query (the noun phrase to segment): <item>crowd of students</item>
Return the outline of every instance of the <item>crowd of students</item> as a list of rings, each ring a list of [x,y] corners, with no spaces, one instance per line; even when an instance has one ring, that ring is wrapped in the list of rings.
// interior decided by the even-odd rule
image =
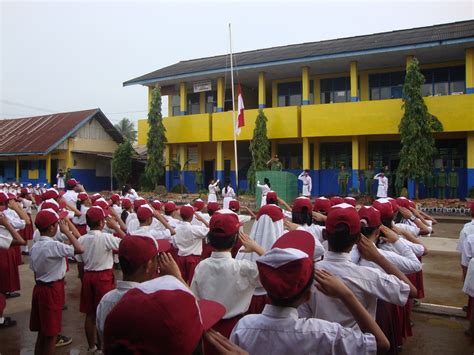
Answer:
[[[297,197],[290,205],[271,190],[267,191],[261,207],[256,211],[241,206],[235,196],[226,196],[226,209],[211,197],[207,204],[199,198],[184,206],[142,198],[128,185],[120,193],[105,197],[98,194],[88,195],[77,180],[68,179],[63,192],[52,188],[41,190],[28,185],[12,192],[11,186],[0,186],[0,327],[14,326],[16,321],[3,315],[6,297],[16,297],[20,288],[18,266],[21,262],[20,248],[33,238],[31,250],[23,249],[35,278],[31,307],[30,330],[38,333],[35,350],[36,354],[53,354],[56,347],[71,343],[71,338],[61,334],[61,318],[65,302],[64,279],[73,262],[77,262],[78,275],[81,281],[80,312],[85,314],[84,329],[90,352],[103,351],[107,354],[301,354],[310,353],[333,354],[397,353],[412,333],[411,311],[415,303],[424,296],[421,258],[428,252],[420,237],[430,235],[436,220],[417,209],[413,202],[405,198],[380,198],[363,207],[352,197]],[[470,297],[469,306],[474,305],[474,221],[464,227],[460,240],[466,292]],[[122,269],[122,280],[115,280],[114,267]],[[243,225],[254,219],[249,235],[244,232]],[[37,208],[33,231],[31,208]]]

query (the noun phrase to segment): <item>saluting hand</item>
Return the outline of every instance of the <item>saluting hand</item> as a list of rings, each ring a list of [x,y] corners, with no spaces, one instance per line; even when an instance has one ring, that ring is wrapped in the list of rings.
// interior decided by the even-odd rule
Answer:
[[[337,298],[343,298],[343,297],[351,294],[350,290],[343,282],[339,277],[335,276],[328,272],[322,269],[316,269],[314,272],[315,285],[318,290],[327,296]]]
[[[158,260],[160,271],[160,276],[166,275],[170,275],[175,277],[185,283],[185,282],[182,278],[182,276],[180,270],[178,266],[173,258],[170,253],[169,253],[164,252],[159,254]]]
[[[367,238],[363,235],[361,235],[360,239],[357,243],[357,245],[359,252],[362,257],[368,261],[377,262],[381,254],[379,252],[373,242],[372,242]]]
[[[233,343],[227,338],[218,332],[210,328],[204,335],[207,341],[212,344],[219,354],[224,355],[248,355],[248,353]]]
[[[399,238],[396,232],[393,230],[383,225],[380,227],[380,231],[385,235],[383,236],[381,236],[380,239],[387,242],[392,244],[398,241]]]

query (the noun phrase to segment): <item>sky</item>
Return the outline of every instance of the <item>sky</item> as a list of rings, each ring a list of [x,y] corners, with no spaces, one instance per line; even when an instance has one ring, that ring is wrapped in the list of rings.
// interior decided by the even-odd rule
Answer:
[[[184,60],[228,53],[228,23],[232,23],[234,52],[290,44],[323,40],[474,19],[474,0],[416,1],[390,0],[358,1],[291,1],[248,0],[232,1],[65,1],[0,1],[0,68],[0,118],[12,118],[86,109],[99,107],[114,124],[124,117],[135,120],[146,117],[147,101],[147,88],[140,86],[122,87],[124,81],[175,63]],[[166,116],[167,107],[165,99],[163,110]]]

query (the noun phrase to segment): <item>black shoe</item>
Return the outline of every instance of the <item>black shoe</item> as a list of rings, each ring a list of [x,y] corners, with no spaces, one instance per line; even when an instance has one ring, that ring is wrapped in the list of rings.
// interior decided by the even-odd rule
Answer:
[[[59,347],[60,347],[68,345],[72,343],[72,338],[70,337],[65,336],[61,334],[60,334],[57,336],[56,345],[54,346]]]
[[[68,307],[65,303],[62,308],[62,311],[64,311],[68,309]]]
[[[5,296],[7,299],[12,298],[20,297],[21,295],[20,293],[16,292],[8,292],[10,293],[6,293]]]
[[[30,255],[28,251],[22,251],[21,254],[25,256],[29,256]]]
[[[4,320],[4,322],[0,324],[0,329],[3,328],[5,328],[15,326],[17,325],[17,322],[9,317],[5,317]]]
[[[462,307],[462,310],[467,313],[468,309],[468,305],[466,305]]]

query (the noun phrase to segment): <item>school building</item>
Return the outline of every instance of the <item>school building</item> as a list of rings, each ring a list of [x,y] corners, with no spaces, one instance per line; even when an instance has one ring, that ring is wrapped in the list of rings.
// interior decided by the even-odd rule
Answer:
[[[438,153],[434,162],[436,175],[442,166],[447,172],[456,171],[459,179],[458,195],[463,198],[474,184],[474,20],[360,36],[248,51],[235,54],[236,79],[241,83],[245,108],[245,125],[238,139],[239,187],[244,190],[247,185],[246,174],[252,157],[248,149],[259,107],[263,109],[268,120],[267,125],[272,154],[278,154],[286,170],[298,174],[303,169],[311,169],[314,195],[326,195],[338,192],[337,175],[340,165],[344,164],[351,174],[350,187],[358,187],[364,193],[363,171],[371,164],[376,171],[387,164],[394,175],[399,162],[400,141],[398,127],[402,114],[402,91],[407,63],[416,56],[426,80],[422,89],[429,111],[443,123],[444,132],[435,134]],[[202,172],[205,188],[211,178],[230,178],[235,187],[235,171],[233,145],[232,103],[228,54],[183,61],[127,81],[123,85],[147,85],[149,101],[154,84],[160,84],[163,94],[168,96],[168,116],[164,119],[168,142],[166,153],[167,164],[175,158],[185,167],[184,178],[185,184],[190,191],[196,191],[195,172]],[[145,118],[138,123],[138,144],[146,144],[148,127]],[[168,189],[179,183],[179,174],[167,165],[166,182]],[[410,193],[413,193],[413,182],[407,182]],[[421,185],[421,196],[426,192]]]
[[[55,184],[58,169],[71,169],[71,175],[82,183],[88,191],[99,191],[111,188],[111,161],[112,155],[116,148],[124,139],[99,108],[81,111],[52,114],[42,116],[0,120],[0,182],[37,183],[47,183],[51,185]]]

